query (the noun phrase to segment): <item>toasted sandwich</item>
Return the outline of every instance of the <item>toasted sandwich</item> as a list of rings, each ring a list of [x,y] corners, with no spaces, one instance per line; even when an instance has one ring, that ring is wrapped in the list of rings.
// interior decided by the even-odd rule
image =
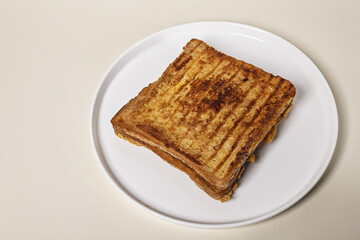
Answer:
[[[229,200],[233,191],[237,186],[237,181],[244,169],[246,162],[254,162],[254,150],[264,141],[270,143],[276,132],[276,127],[289,111],[296,92],[295,87],[288,81],[279,76],[275,76],[250,64],[226,55],[216,50],[199,39],[192,39],[183,49],[182,53],[170,64],[159,79],[143,89],[139,94],[119,110],[111,120],[116,135],[134,144],[147,147],[167,162],[184,172],[205,192],[212,198],[223,201]]]

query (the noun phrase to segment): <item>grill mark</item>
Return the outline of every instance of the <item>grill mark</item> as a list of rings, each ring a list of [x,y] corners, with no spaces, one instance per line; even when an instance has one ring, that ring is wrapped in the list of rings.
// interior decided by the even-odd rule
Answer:
[[[192,84],[188,84],[191,86],[195,86],[193,87],[192,88],[193,91],[191,91],[189,91],[184,97],[184,98],[188,98],[189,94],[191,93],[197,88],[195,87],[201,84],[197,84],[202,82],[201,79],[196,80],[198,81],[193,81]],[[217,65],[204,77],[204,79],[211,75],[219,66],[223,61],[223,59],[221,59]],[[192,108],[189,108],[187,112],[183,115],[186,117],[189,113],[191,109],[192,111]],[[177,111],[178,113],[178,109],[175,109],[173,113],[170,116],[171,119]],[[195,85],[196,83],[197,85]]]
[[[221,82],[214,91],[220,92],[228,86],[229,86],[228,82],[232,80],[237,74],[240,70],[240,68],[236,73],[231,76],[228,80],[224,81]],[[214,85],[216,84],[218,79],[222,77],[225,73],[226,71],[224,70],[221,74],[217,75],[213,85],[209,86],[208,90],[204,93],[204,96],[206,96]],[[194,124],[199,121],[200,120],[198,120],[201,114],[205,112],[205,109],[200,109],[203,111],[198,111],[194,118],[192,122],[192,124]],[[191,109],[193,109],[199,106],[199,100],[195,106]],[[232,62],[230,62],[225,68],[225,69],[232,65]],[[216,111],[214,118],[218,113],[220,111]],[[203,97],[200,97],[201,101],[203,101]],[[203,128],[207,127],[205,126],[201,127]],[[211,105],[210,106],[211,108]]]
[[[246,115],[246,113],[244,113],[234,124],[232,128],[228,131],[226,135],[221,141],[218,148],[218,151],[216,151],[211,155],[209,159],[212,159],[220,150],[224,144],[225,142],[232,133],[236,128],[239,123]],[[252,108],[255,103],[256,103],[257,99],[255,99],[251,101],[247,107],[250,108]],[[215,170],[218,170],[218,166],[216,166]],[[224,161],[224,158],[220,164],[221,164]]]
[[[226,114],[223,121],[219,124],[218,124],[216,128],[211,134],[208,139],[209,139],[207,143],[205,144],[207,145],[211,142],[212,138],[216,135],[219,130],[227,121],[227,120],[233,111],[235,109],[242,103],[250,91],[255,85],[255,81],[252,81],[252,83],[248,88],[242,95],[241,98],[242,96],[241,100],[236,102],[232,109],[229,110]],[[245,78],[246,80],[248,76],[248,73]],[[239,122],[237,121],[234,123],[236,124]],[[249,103],[249,105],[247,107],[251,105]],[[270,80],[270,75],[269,78]],[[246,114],[245,112],[244,115]]]
[[[180,64],[178,66],[178,64],[183,57],[186,57],[186,54],[183,52],[181,55],[181,57],[177,59],[173,62],[173,66],[175,67],[176,71],[180,71],[192,58],[191,54]]]
[[[196,58],[192,58],[192,56],[191,54],[203,43],[199,42],[198,44],[191,49],[189,53],[186,53],[189,55],[190,59],[192,59],[194,63],[198,61],[201,57],[201,55],[200,55]],[[163,97],[170,91],[171,87],[171,86],[169,87],[161,93],[158,93],[158,97],[161,98]],[[181,77],[176,78],[181,80],[190,69],[191,67],[191,63],[190,66],[186,66],[186,67]],[[152,90],[147,100],[142,103],[144,104],[148,104],[151,98],[150,96],[153,95],[153,91]],[[180,58],[178,60],[178,58],[173,62],[178,62],[180,61],[182,57]],[[160,78],[160,79],[164,77],[164,75],[167,71],[167,68],[166,70]],[[184,56],[185,56],[184,51],[180,54]],[[190,60],[186,62],[188,63]],[[169,65],[168,69],[170,67]],[[156,84],[159,85],[159,84],[160,83]],[[156,88],[155,86],[154,90]],[[173,96],[170,97],[173,98]]]
[[[198,100],[197,102],[192,104],[193,105],[187,112],[184,116],[185,117],[194,109],[196,108],[201,101],[203,101],[204,98],[210,90],[213,85],[214,87],[214,84],[210,85],[212,84],[207,84],[202,96],[198,96]],[[220,66],[223,61],[223,59],[222,58],[218,65],[214,68],[212,72],[203,78],[205,79],[215,72],[219,65]],[[224,71],[217,75],[215,76],[215,80],[212,81],[214,83],[216,84],[217,80],[225,73]],[[201,80],[200,82],[199,80],[197,85],[193,87],[194,91],[196,91],[198,86],[202,84]],[[226,82],[222,81],[218,87],[220,88]],[[197,114],[193,120],[195,120],[198,116],[198,112]],[[226,68],[232,63],[230,63],[223,68]],[[210,80],[209,83],[211,83],[211,81]],[[190,130],[189,128],[187,132]],[[189,94],[191,92],[190,90]],[[186,97],[188,96],[187,94]]]
[[[236,139],[230,151],[220,163],[216,166],[215,171],[218,171],[230,156],[235,149],[238,141],[239,141],[242,135],[243,134],[239,134]],[[263,105],[264,106],[268,104],[269,99],[277,92],[280,87],[284,82],[284,79],[281,78],[280,82],[277,85],[274,91],[268,96]],[[257,118],[260,114],[264,108],[260,108],[262,109],[258,109],[256,113],[252,118],[248,124],[252,124]]]
[[[184,152],[181,153],[185,156],[185,157],[189,159],[193,162],[199,165],[202,165],[202,162],[197,159],[191,155]],[[217,65],[203,78],[205,79],[215,72],[218,67],[220,66],[223,61],[223,59],[221,59]],[[185,115],[183,116],[185,117],[189,114],[194,107],[193,108],[189,108]],[[172,125],[171,123],[170,130],[173,127],[174,123]],[[204,91],[204,96],[207,92],[209,91]],[[174,115],[177,110],[176,109],[172,115]],[[198,83],[201,84],[201,82],[200,80],[196,82],[200,82]],[[186,134],[188,133],[190,129],[187,129],[187,133]],[[208,86],[208,89],[210,89],[210,86]],[[230,65],[229,63],[227,66]],[[185,98],[187,96],[186,94]],[[203,98],[198,98],[201,99]],[[222,74],[224,74],[223,72]]]
[[[239,68],[236,73],[231,76],[227,81],[227,82],[231,82],[235,76],[237,76],[241,69],[241,65],[240,64]],[[199,120],[196,119],[198,119],[201,113],[203,113],[203,111],[199,111],[195,117],[194,118],[193,123]],[[213,117],[209,119],[210,124],[213,120],[218,115],[220,111],[216,111],[216,112]],[[205,126],[202,126],[202,130],[206,128],[206,124]],[[223,83],[222,81],[220,88],[223,84],[224,86],[225,81]],[[190,148],[192,147],[194,143],[193,142],[190,146]],[[225,72],[225,71],[220,75],[223,76]],[[228,67],[228,66],[232,64],[230,62],[230,64],[226,66]],[[210,142],[209,140],[206,145]],[[187,133],[189,130],[188,128],[188,130]]]
[[[170,100],[169,98],[168,102],[173,102],[179,99],[179,98],[178,94],[187,86],[192,82],[189,80],[187,80],[187,82],[181,86],[179,88],[175,93],[171,95]],[[185,76],[186,72],[188,72],[189,69],[190,71],[191,66],[188,67],[188,68],[180,79],[181,82],[181,79]],[[194,80],[201,71],[200,68],[197,73],[196,73],[193,78]],[[198,60],[197,58],[197,61],[193,64],[196,64],[201,57],[200,56]],[[172,112],[171,118],[175,112],[176,112],[175,110],[173,114]]]
[[[183,73],[180,77],[177,78],[180,80],[181,80],[190,69],[192,65],[187,64],[187,66],[186,67]],[[202,44],[201,42],[199,43],[188,53],[186,54],[189,55],[191,58],[192,56],[191,54]],[[203,55],[200,55],[196,58],[192,58],[194,63],[198,61],[201,57]],[[166,90],[168,91],[164,91],[162,95],[160,97],[166,96],[164,95],[172,88],[170,87]],[[173,65],[175,68],[175,69],[177,68]],[[180,61],[180,60],[181,59],[177,60]],[[186,62],[188,63],[190,61]]]
[[[197,81],[195,80],[198,75],[200,74],[201,70],[200,68],[197,73],[192,77],[192,80],[190,80],[190,79],[177,90],[176,93],[172,94],[171,99],[170,97],[169,103],[172,103],[182,98],[179,95],[180,91],[185,88],[185,87],[190,85]],[[171,118],[175,115],[174,114],[178,112],[178,109],[174,109],[174,111],[166,118]],[[199,58],[196,59],[197,61],[193,63],[195,64],[200,61],[201,61],[201,57],[205,55],[200,55]],[[212,53],[210,57],[214,56],[215,53]],[[179,79],[182,79],[185,75],[184,73],[183,76]],[[190,65],[189,68],[188,67],[187,72],[191,67]],[[189,96],[187,95],[187,93],[185,97]],[[211,71],[210,75],[212,73]]]
[[[184,84],[177,90],[175,94],[172,95],[172,98],[179,93],[180,93],[181,90],[190,83],[189,79],[186,84]],[[180,81],[184,78],[185,74],[191,69],[192,65],[191,65],[187,67],[185,71],[181,76],[179,79],[180,79]],[[194,62],[193,65],[197,63],[201,59],[202,55],[200,55],[195,59],[194,58]],[[195,74],[196,75],[192,78],[194,78],[199,74],[200,70]],[[189,53],[191,56],[192,52],[196,49],[193,50]],[[197,48],[201,43],[200,43],[195,47]]]
[[[240,121],[242,121],[246,114],[246,112],[244,112],[235,122],[231,129],[229,130],[225,136],[221,141],[218,147],[217,151],[216,151],[208,158],[211,159],[219,152],[219,151],[225,142],[226,140],[229,136],[234,130],[236,128]],[[256,102],[257,99],[253,99],[246,107],[248,108],[252,108],[252,107]],[[244,100],[250,91],[250,87],[246,92],[243,98]],[[216,133],[215,131],[212,135],[213,138]],[[230,115],[230,112],[229,113]]]
[[[226,113],[224,120],[226,120],[221,122],[223,123],[218,124],[217,128],[216,129],[210,136],[208,143],[209,143],[211,139],[216,133],[220,128],[226,121],[228,117],[229,117],[232,110],[235,109],[240,102],[238,101],[237,101],[232,109],[229,110],[227,114]],[[230,82],[237,76],[241,69],[241,68],[242,63],[239,67],[238,71],[229,79],[229,83]],[[208,122],[209,126],[214,120],[216,118],[220,111],[218,111],[213,117],[209,119],[209,124]],[[254,84],[253,82],[252,84],[249,88],[246,93],[246,95]],[[202,129],[203,130],[208,126],[203,126]],[[243,97],[242,101],[244,99]]]
[[[181,86],[180,87],[175,93],[174,95],[176,95],[180,93],[185,87],[189,85],[191,81],[189,80],[187,80],[186,84],[184,84]],[[196,78],[199,74],[201,71],[201,69],[199,69],[199,70],[193,77],[193,79],[197,79]]]
[[[206,93],[208,89],[209,89],[211,81],[206,79],[214,73],[221,64],[222,62],[223,64],[224,59],[221,59],[217,65],[205,76],[202,78],[197,79],[197,80],[192,82],[191,86],[191,90],[190,91],[186,93],[185,98],[187,98],[192,94],[194,94],[197,90],[198,92],[198,87],[202,85],[206,88]],[[205,81],[201,81],[204,79],[205,79]],[[228,66],[227,64],[226,68]],[[215,76],[216,77],[219,75]]]
[[[222,86],[219,86],[220,90],[218,90],[217,98],[213,100],[209,107],[215,110],[216,114],[217,113],[220,111],[221,107],[221,105],[224,99],[231,93],[232,89],[231,85],[227,84],[229,83],[223,82],[225,83],[220,85]],[[222,91],[225,90],[224,92]]]

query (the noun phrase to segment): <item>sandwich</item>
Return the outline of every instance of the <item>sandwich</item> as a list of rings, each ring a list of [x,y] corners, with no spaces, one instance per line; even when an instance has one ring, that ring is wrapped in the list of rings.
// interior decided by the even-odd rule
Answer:
[[[253,65],[226,55],[216,50],[201,40],[192,39],[185,46],[182,53],[168,66],[159,79],[146,87],[117,112],[111,121],[116,135],[134,144],[148,148],[167,162],[187,174],[195,183],[201,189],[211,197],[223,202],[229,200],[245,167],[245,162],[251,162],[255,160],[254,151],[263,142],[271,142],[276,132],[277,125],[286,117],[292,105],[296,90],[291,82],[279,76],[275,76]]]

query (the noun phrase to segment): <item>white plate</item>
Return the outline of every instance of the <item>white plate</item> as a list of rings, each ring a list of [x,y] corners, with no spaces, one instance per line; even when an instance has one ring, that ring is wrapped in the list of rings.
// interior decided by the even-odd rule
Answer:
[[[294,204],[310,191],[322,175],[330,162],[336,144],[338,129],[338,119],[335,101],[326,80],[311,60],[292,44],[273,34],[257,28],[241,24],[225,22],[198,22],[173,27],[154,34],[137,43],[119,57],[106,73],[97,90],[92,107],[90,128],[93,147],[100,164],[116,187],[141,208],[168,221],[195,227],[212,228],[220,228],[240,226],[264,220],[285,210]],[[135,146],[115,136],[110,120],[117,111],[132,98],[136,96],[141,89],[157,79],[171,62],[179,55],[183,46],[192,38],[198,38],[213,46],[218,50],[236,58],[249,62],[275,75],[279,75],[289,80],[296,86],[297,92],[292,110],[287,118],[281,123],[276,137],[272,143],[263,145],[258,153],[256,162],[248,167],[230,201],[222,203],[209,197],[192,182],[187,175],[166,163],[149,150]]]

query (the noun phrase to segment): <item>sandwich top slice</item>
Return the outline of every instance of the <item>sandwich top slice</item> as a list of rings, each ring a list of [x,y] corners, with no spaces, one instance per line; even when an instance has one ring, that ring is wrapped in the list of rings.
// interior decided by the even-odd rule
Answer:
[[[197,39],[192,39],[184,48],[182,53],[167,68],[160,78],[146,87],[116,113],[111,122],[117,135],[135,144],[147,147],[169,163],[188,174],[197,185],[212,197],[223,201],[228,200],[233,190],[236,186],[236,180],[240,175],[247,160],[253,161],[253,153],[258,145],[263,141],[270,142],[276,130],[276,126],[286,115],[292,105],[292,101],[296,92],[295,88],[289,81],[266,72],[252,65],[219,52],[202,41]]]

